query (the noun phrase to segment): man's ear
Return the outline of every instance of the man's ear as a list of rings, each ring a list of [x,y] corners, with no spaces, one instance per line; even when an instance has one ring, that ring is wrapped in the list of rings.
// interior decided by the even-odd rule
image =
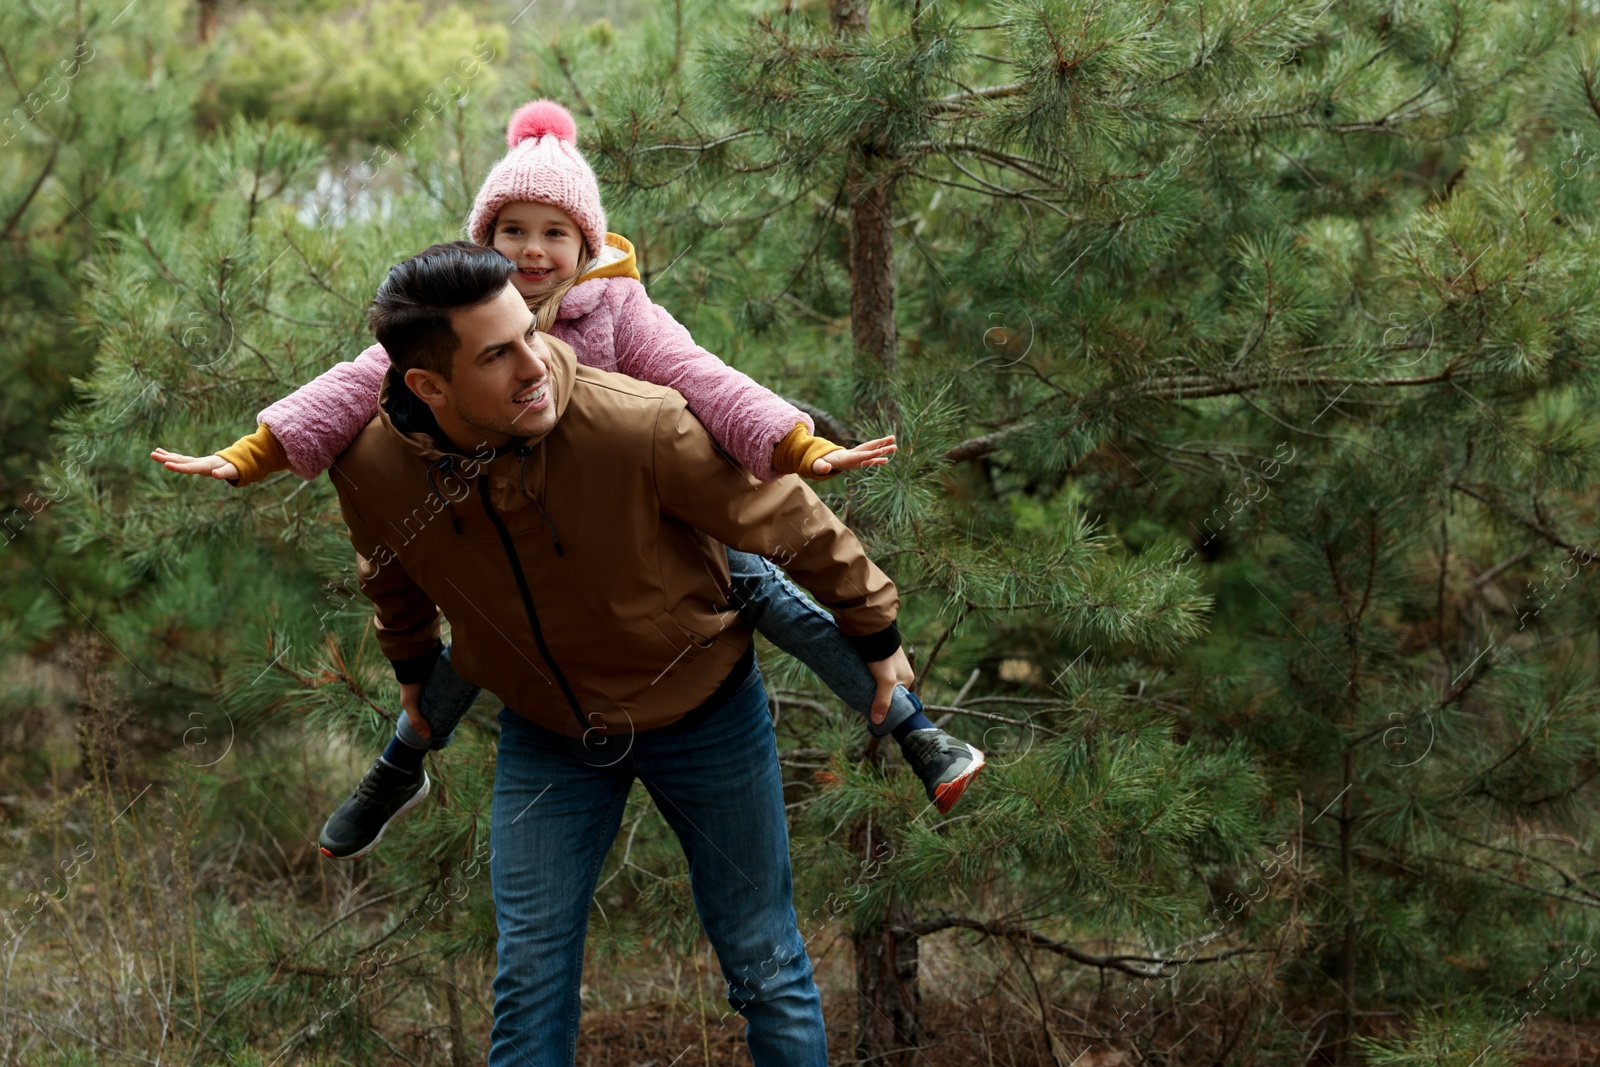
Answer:
[[[439,408],[447,404],[448,385],[441,376],[435,372],[414,366],[406,371],[403,379],[405,384],[418,398],[433,408]]]

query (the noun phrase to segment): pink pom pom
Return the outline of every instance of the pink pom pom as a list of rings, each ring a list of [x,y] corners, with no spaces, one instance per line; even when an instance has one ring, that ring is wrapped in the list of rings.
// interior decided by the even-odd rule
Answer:
[[[537,138],[553,133],[559,140],[575,145],[576,127],[571,114],[563,107],[554,101],[542,99],[525,104],[514,113],[508,125],[507,144],[513,148],[526,138]]]

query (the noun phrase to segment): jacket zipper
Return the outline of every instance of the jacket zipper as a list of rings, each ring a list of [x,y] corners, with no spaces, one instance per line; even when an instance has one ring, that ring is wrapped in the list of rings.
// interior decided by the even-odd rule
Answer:
[[[486,475],[478,479],[479,492],[487,512],[497,531],[511,566],[539,652],[554,675],[581,728],[586,734],[591,726],[585,721],[576,697],[563,673],[555,662],[546,644],[533,600],[510,533],[492,504]]]
[[[551,520],[537,497],[527,491],[525,484],[525,475],[528,458],[533,450],[528,445],[522,445],[515,450],[515,454],[523,458],[519,470],[519,488],[523,495],[533,502],[543,518],[548,531],[552,539],[558,557],[564,556],[564,550]]]

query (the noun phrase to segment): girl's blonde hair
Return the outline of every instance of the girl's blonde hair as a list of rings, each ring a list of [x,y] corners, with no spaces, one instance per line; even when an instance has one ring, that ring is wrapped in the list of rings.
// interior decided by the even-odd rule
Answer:
[[[548,292],[537,296],[526,298],[526,306],[534,313],[536,330],[547,334],[556,319],[561,301],[582,275],[593,258],[586,237],[580,237],[580,250],[577,270],[573,276],[560,282]],[[492,247],[498,228],[498,217],[490,226],[485,246]]]

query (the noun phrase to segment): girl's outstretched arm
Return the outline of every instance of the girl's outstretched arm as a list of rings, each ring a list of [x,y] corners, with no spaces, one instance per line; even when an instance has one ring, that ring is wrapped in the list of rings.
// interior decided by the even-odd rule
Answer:
[[[192,457],[158,448],[151,453],[151,459],[178,473],[212,476],[242,487],[285,468],[310,481],[332,465],[332,463],[376,413],[378,390],[390,363],[381,345],[372,345],[352,361],[340,363],[258,414],[258,429],[210,457]]]
[[[649,300],[642,285],[630,279],[610,279],[608,296],[616,310],[613,341],[616,371],[649,382],[678,390],[721,448],[734,457],[759,479],[767,482],[785,473],[803,473],[814,478],[841,464],[826,464],[818,471],[814,463],[823,455],[840,451],[840,447],[813,437],[814,425],[810,417],[699,346],[669,312]],[[870,459],[879,459],[888,453],[874,450]],[[858,460],[853,466],[876,465]]]
[[[268,406],[258,416],[258,421],[270,429],[270,434],[282,448],[288,467],[303,479],[312,480],[326,470],[377,413],[379,389],[390,364],[382,345],[373,344],[352,361],[339,363],[286,397]]]

